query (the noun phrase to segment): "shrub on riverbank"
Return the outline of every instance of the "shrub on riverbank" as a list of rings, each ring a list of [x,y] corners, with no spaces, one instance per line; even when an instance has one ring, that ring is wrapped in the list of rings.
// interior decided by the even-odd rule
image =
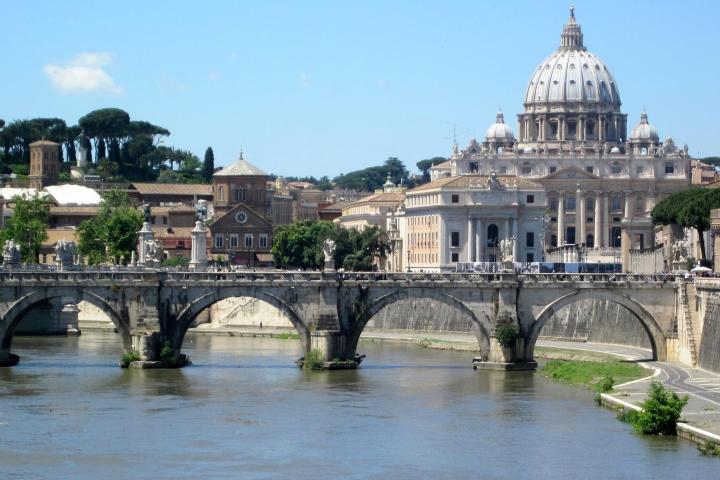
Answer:
[[[121,357],[120,363],[123,368],[127,368],[131,362],[140,360],[140,356],[138,352],[134,350],[130,350],[130,351],[123,353]]]
[[[542,374],[549,378],[574,385],[583,385],[601,392],[611,391],[616,381],[621,383],[646,376],[648,372],[638,364],[612,360],[601,362],[577,361],[551,360],[542,369]]]
[[[304,369],[319,370],[323,369],[323,363],[324,363],[321,352],[317,350],[312,350],[305,355],[303,367]]]
[[[641,411],[632,411],[624,412],[617,417],[623,421],[630,423],[638,433],[647,434],[676,435],[677,422],[681,416],[682,410],[689,400],[687,395],[681,397],[675,392],[666,388],[659,382],[652,382],[647,399],[643,402]]]
[[[495,336],[502,347],[508,348],[514,346],[517,339],[519,335],[519,329],[516,325],[510,324],[501,324],[496,327],[495,332]]]

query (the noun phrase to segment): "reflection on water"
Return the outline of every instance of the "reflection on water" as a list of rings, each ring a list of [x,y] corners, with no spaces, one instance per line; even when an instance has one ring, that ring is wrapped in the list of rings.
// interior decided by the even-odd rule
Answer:
[[[291,364],[300,353],[299,341],[195,336],[184,346],[196,364],[181,370],[122,370],[115,366],[122,350],[119,336],[94,334],[80,337],[17,337],[13,350],[22,357],[18,367],[0,369],[0,478],[329,478],[568,478],[668,478],[674,476],[705,478],[718,464],[697,454],[692,445],[671,438],[653,439],[636,436],[609,411],[594,407],[590,392],[558,385],[527,372],[506,373],[473,371],[468,354],[424,349],[411,345],[363,342],[360,351],[369,355],[361,370],[337,372],[305,372]]]

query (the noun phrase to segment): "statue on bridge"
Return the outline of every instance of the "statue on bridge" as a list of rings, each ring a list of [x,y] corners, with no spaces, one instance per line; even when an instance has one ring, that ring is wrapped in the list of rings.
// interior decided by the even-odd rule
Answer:
[[[514,262],[513,254],[514,246],[514,242],[513,238],[507,238],[500,241],[500,250],[502,262]]]
[[[10,239],[11,240],[6,240],[3,249],[3,260],[4,264],[8,266],[12,265],[16,265],[20,263],[22,258],[22,253],[20,244],[15,242],[14,240]]]
[[[159,262],[159,256],[162,249],[162,245],[160,241],[152,239],[145,241],[145,258],[144,260],[146,264],[154,264]]]
[[[77,247],[75,242],[62,239],[57,242],[55,246],[55,262],[60,269],[61,270],[66,270],[71,269],[74,264]]]
[[[335,242],[331,239],[326,239],[323,244],[324,262],[324,270],[334,270],[334,254],[336,247]]]

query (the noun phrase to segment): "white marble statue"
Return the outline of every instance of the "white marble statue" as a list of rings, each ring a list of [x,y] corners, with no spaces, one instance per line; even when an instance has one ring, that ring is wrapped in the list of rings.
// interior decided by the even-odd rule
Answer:
[[[682,239],[675,242],[672,247],[673,257],[674,261],[678,262],[687,259],[687,243]]]
[[[20,244],[15,242],[15,241],[11,239],[5,241],[3,248],[3,260],[5,264],[17,264],[21,262],[22,256],[21,248]]]
[[[500,249],[501,257],[503,262],[513,262],[513,241],[511,238],[507,238],[500,241]]]
[[[336,247],[334,241],[330,239],[326,239],[323,245],[323,250],[325,262],[326,265],[334,265],[334,252]]]
[[[145,240],[145,262],[154,262],[159,261],[159,257],[162,247],[161,243],[157,240]]]

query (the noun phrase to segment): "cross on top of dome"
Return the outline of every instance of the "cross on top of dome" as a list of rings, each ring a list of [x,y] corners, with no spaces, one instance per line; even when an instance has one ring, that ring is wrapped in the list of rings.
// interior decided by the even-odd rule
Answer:
[[[582,31],[580,25],[576,23],[576,21],[574,13],[575,7],[571,5],[570,10],[570,16],[566,24],[563,29],[561,36],[561,47],[584,49]]]

